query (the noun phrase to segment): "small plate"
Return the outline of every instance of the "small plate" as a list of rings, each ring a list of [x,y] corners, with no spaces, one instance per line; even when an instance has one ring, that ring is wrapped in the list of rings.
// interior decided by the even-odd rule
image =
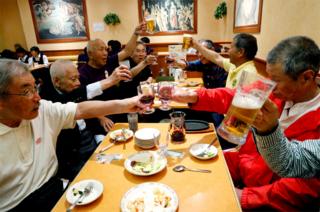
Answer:
[[[167,164],[167,160],[166,158],[161,156],[158,152],[154,151],[141,151],[137,153],[132,155],[131,155],[126,159],[124,163],[125,169],[129,172],[134,175],[141,176],[149,176],[157,173],[161,171],[165,168]]]
[[[83,198],[84,199],[80,202],[76,204],[79,205],[85,205],[90,203],[94,201],[99,197],[100,197],[104,189],[103,186],[103,184],[99,181],[93,179],[89,179],[87,180],[83,180],[73,185],[67,190],[66,195],[67,201],[71,204],[72,204],[76,201],[80,194],[79,195],[79,191],[83,192],[85,187],[90,183],[92,183],[93,187],[93,188],[89,195]]]
[[[205,130],[209,128],[209,123],[205,121],[199,120],[186,120],[185,123],[186,127],[186,131],[198,131]]]
[[[122,198],[120,207],[122,212],[139,211],[138,208],[144,208],[144,211],[164,211],[173,212],[177,210],[179,203],[178,197],[176,193],[173,189],[168,186],[164,184],[152,182],[143,183],[136,186],[132,188],[128,191],[126,193]]]
[[[117,129],[119,130],[115,130],[110,133],[110,137],[112,140],[116,140],[116,138],[120,136],[120,138],[116,141],[126,141],[131,138],[132,138],[134,134],[133,131],[132,131],[129,129],[125,129],[125,139],[119,139],[122,138],[122,129]]]
[[[218,154],[218,151],[216,147],[212,145],[209,149],[207,154],[203,156],[200,156],[198,155],[205,151],[209,144],[199,143],[197,143],[192,145],[191,146],[189,150],[190,154],[195,157],[201,160],[206,160],[210,159],[214,157]]]

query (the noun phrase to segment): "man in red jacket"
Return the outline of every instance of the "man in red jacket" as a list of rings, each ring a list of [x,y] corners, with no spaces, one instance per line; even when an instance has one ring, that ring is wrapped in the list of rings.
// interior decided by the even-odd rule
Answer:
[[[280,113],[279,122],[284,133],[289,140],[294,139],[298,140],[302,142],[307,139],[320,139],[320,88],[318,87],[315,79],[320,66],[320,52],[319,48],[314,41],[306,37],[300,36],[296,36],[283,40],[270,51],[267,58],[267,71],[271,79],[278,83],[270,97],[271,100],[277,104]],[[307,179],[297,178],[282,178],[271,171],[257,150],[251,133],[249,133],[245,144],[236,152],[226,152],[225,156],[242,208],[247,209],[270,208],[282,211],[297,211],[315,209],[319,207],[320,189],[320,178],[314,178]],[[227,88],[221,88],[217,89],[201,89],[196,92],[186,92],[176,94],[173,98],[178,101],[191,103],[191,108],[197,110],[203,110],[221,113],[226,113],[232,101],[235,91]]]

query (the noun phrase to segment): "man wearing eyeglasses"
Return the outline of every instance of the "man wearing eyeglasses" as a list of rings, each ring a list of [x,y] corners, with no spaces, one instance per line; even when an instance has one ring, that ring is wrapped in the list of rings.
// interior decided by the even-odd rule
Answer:
[[[16,61],[8,60],[0,60],[0,171],[0,211],[16,210],[33,211],[38,210],[49,211],[54,205],[63,193],[63,188],[62,181],[55,176],[58,166],[55,150],[57,137],[61,130],[74,127],[75,120],[95,117],[110,114],[141,111],[143,109],[137,97],[122,100],[104,101],[90,101],[79,103],[74,103],[70,102],[66,104],[48,102],[40,99],[34,79],[28,70],[27,66]]]

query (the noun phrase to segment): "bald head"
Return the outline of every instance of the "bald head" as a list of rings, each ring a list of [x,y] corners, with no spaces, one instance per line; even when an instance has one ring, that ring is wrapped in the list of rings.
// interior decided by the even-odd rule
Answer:
[[[107,46],[103,40],[99,39],[95,39],[88,42],[87,47],[87,51],[89,59],[88,64],[93,67],[98,69],[101,68],[106,65],[107,61],[108,54],[107,50]]]
[[[51,65],[50,70],[51,79],[53,84],[55,88],[61,91],[61,92],[68,93],[72,91],[80,86],[79,75],[78,71],[73,62],[66,60],[57,60]]]

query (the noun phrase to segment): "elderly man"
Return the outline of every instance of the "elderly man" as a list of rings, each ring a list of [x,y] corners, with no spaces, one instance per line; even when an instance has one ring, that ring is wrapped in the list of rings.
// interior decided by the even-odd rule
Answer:
[[[320,139],[310,140],[305,140],[304,142],[300,142],[297,140],[289,140],[284,134],[278,121],[279,114],[277,106],[272,101],[267,100],[257,117],[253,127],[257,128],[254,132],[257,148],[270,168],[276,173],[282,177],[306,177],[320,176]]]
[[[139,102],[137,97],[125,100],[103,101],[89,101],[76,104],[71,102],[65,104],[49,102],[45,100],[40,100],[34,78],[28,70],[27,66],[17,61],[3,60],[0,63],[0,146],[0,180],[1,184],[0,189],[0,211],[17,210],[33,211],[37,210],[48,211],[52,208],[63,192],[63,186],[61,180],[54,176],[57,172],[58,164],[55,149],[58,134],[62,129],[73,128],[76,120],[106,115],[113,113],[118,113],[133,112],[141,109]]]
[[[82,120],[78,120],[75,128],[64,130],[59,134],[57,145],[57,154],[59,163],[58,176],[72,180],[80,170],[84,164],[104,137],[105,133],[111,129],[114,123],[109,119],[105,117],[99,117],[100,123],[104,130],[100,130],[92,127],[92,126],[87,127],[85,122]],[[121,66],[116,69],[109,78],[82,87],[80,84],[78,71],[71,61],[61,60],[57,60],[50,66],[50,73],[52,81],[51,86],[45,86],[41,91],[41,98],[57,102],[65,103],[70,102],[82,102],[102,94],[102,91],[118,83],[121,79],[117,73],[119,72],[128,71],[126,67]],[[63,142],[67,140],[70,142]]]
[[[271,98],[277,105],[278,109],[281,113],[279,123],[286,136],[290,139],[296,139],[302,141],[309,139],[319,139],[320,135],[320,90],[315,80],[317,74],[320,66],[320,51],[316,43],[307,37],[297,36],[282,41],[272,49],[267,58],[267,71],[271,79],[275,81],[277,84],[272,94]],[[224,154],[234,183],[238,187],[236,190],[243,209],[271,208],[282,211],[292,211],[313,209],[318,207],[320,192],[320,182],[319,178],[304,179],[296,178],[282,178],[271,171],[257,150],[253,140],[252,134],[250,132],[245,143],[238,152],[228,152]],[[234,94],[234,90],[225,88],[223,89],[201,89],[194,93],[182,93],[173,99],[192,103],[192,109],[213,111],[215,112],[226,113],[231,103]]]
[[[199,52],[207,59],[211,61],[221,67],[228,72],[228,75],[226,83],[226,87],[231,88],[235,88],[238,83],[241,73],[244,70],[251,72],[257,72],[255,65],[253,60],[256,54],[258,48],[257,46],[257,42],[255,37],[249,34],[244,33],[240,33],[235,36],[232,43],[231,42],[231,47],[229,51],[229,55],[230,59],[225,58],[218,53],[213,50],[209,49],[202,45],[194,39],[192,40],[193,46]]]

